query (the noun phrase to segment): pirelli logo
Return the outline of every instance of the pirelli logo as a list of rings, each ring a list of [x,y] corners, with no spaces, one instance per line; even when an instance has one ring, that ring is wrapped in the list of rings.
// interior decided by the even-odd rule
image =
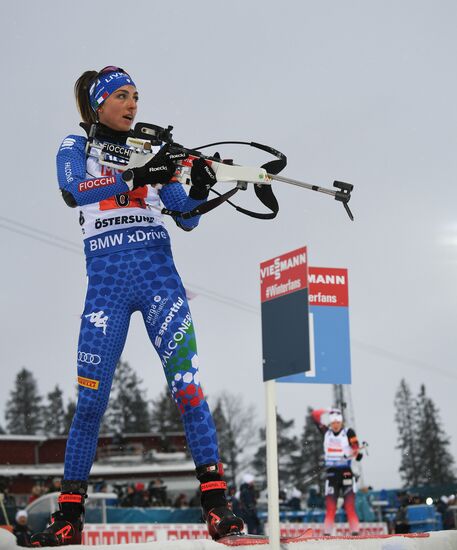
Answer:
[[[96,390],[98,390],[99,385],[99,381],[79,376],[78,377],[78,384],[81,386]]]

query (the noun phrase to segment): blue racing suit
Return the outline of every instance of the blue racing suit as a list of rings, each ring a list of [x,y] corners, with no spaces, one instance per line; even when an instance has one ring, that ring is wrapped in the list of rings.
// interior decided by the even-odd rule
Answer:
[[[135,311],[141,311],[149,338],[160,357],[170,390],[181,413],[188,445],[196,466],[219,462],[215,425],[199,383],[198,359],[193,324],[184,288],[173,261],[169,235],[165,227],[160,210],[161,203],[171,210],[188,211],[204,202],[189,198],[180,183],[170,183],[164,186],[146,186],[130,191],[118,170],[101,165],[96,157],[86,154],[87,138],[71,134],[63,140],[57,155],[57,167],[59,187],[67,204],[78,208],[86,258],[88,285],[77,350],[78,400],[66,447],[64,479],[87,481],[95,455],[100,424],[107,406],[115,369],[124,347],[131,315]],[[192,230],[200,220],[196,217],[189,220],[177,219],[177,224],[185,230]],[[111,143],[125,144],[125,136],[112,131]]]

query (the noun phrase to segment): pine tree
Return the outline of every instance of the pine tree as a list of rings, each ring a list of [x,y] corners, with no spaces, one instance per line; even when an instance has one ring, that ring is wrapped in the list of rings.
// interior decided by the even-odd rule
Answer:
[[[6,407],[5,416],[7,423],[6,427],[9,433],[21,435],[36,435],[40,431],[42,426],[41,405],[42,398],[39,394],[38,390],[37,383],[32,373],[25,368],[21,368],[23,369],[17,374],[15,382],[15,387],[10,393],[10,398],[7,402]]]
[[[289,433],[293,430],[295,421],[293,419],[288,421],[285,420],[278,414],[278,444],[279,450],[278,454],[279,470],[279,480],[280,486],[284,487],[293,485],[291,475],[292,457],[298,453],[299,449],[299,444],[297,436]]]
[[[323,438],[312,419],[311,414],[313,409],[308,407],[304,425],[300,441],[300,448],[298,453],[292,456],[291,477],[295,486],[304,493],[309,486],[318,484],[323,492],[325,478]]]
[[[52,392],[47,393],[47,399],[48,403],[42,407],[44,433],[47,435],[65,435],[65,414],[63,402],[63,393],[57,384]]]
[[[285,421],[277,412],[276,418],[277,422],[278,456],[278,474],[280,487],[294,486],[293,480],[291,474],[291,469],[293,461],[292,456],[297,454],[299,450],[298,437],[289,433],[294,428],[294,420]],[[258,449],[251,463],[263,485],[266,486],[266,443],[263,443]],[[259,433],[261,441],[266,441],[266,431],[262,428]]]
[[[151,425],[153,430],[161,436],[161,450],[165,452],[169,452],[173,450],[173,445],[170,439],[170,433],[177,433],[184,436],[184,429],[180,414],[176,404],[171,396],[168,386],[165,386],[164,390],[157,399],[152,400]]]
[[[394,402],[396,410],[395,415],[398,431],[398,442],[396,448],[401,450],[401,460],[399,470],[400,475],[405,487],[417,485],[419,480],[419,473],[420,461],[419,448],[416,436],[416,423],[414,410],[415,403],[408,385],[403,378],[396,393]]]
[[[417,420],[416,429],[416,439],[418,443],[420,461],[419,466],[419,471],[417,483],[421,485],[429,485],[451,483],[456,481],[454,470],[454,459],[448,449],[450,444],[449,439],[442,428],[438,410],[431,398],[426,395],[426,388],[422,384],[417,399],[416,416]]]
[[[67,402],[67,406],[64,417],[64,433],[67,434],[69,433],[72,422],[76,409],[76,401],[70,399],[68,403]]]
[[[251,465],[253,469],[257,474],[256,478],[258,479],[262,487],[266,487],[267,483],[267,475],[266,452],[266,432],[265,428],[259,428],[259,438],[262,443],[259,446],[252,460]],[[278,453],[279,451],[279,445],[278,447]]]
[[[110,396],[109,404],[104,418],[105,424],[111,432],[119,432],[124,434],[131,433],[146,433],[150,432],[151,426],[147,401],[144,396],[145,391],[140,388],[142,382],[134,371],[126,361],[120,360],[117,365]]]
[[[218,444],[220,459],[224,464],[228,464],[229,458],[230,430],[228,422],[225,416],[221,401],[217,399],[215,407],[212,407],[212,415],[216,428],[217,432]],[[233,480],[231,473],[227,471],[229,468],[224,472]]]
[[[249,462],[247,456],[251,447],[256,444],[256,440],[254,436],[256,429],[254,421],[255,415],[255,410],[252,405],[248,406],[245,405],[241,396],[232,394],[228,392],[224,392],[217,397],[216,405],[211,412],[216,426],[220,456],[222,461],[227,466],[226,475],[234,484],[241,471]]]

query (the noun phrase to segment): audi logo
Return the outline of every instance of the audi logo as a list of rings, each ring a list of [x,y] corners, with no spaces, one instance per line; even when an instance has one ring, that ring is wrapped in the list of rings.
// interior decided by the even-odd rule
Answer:
[[[78,361],[89,364],[98,365],[101,361],[101,357],[98,355],[79,351],[78,354]]]

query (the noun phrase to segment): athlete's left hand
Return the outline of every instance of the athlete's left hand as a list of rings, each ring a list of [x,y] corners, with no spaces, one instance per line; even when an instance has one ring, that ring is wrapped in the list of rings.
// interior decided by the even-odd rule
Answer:
[[[211,187],[217,182],[216,174],[209,164],[202,158],[198,158],[193,161],[191,172],[191,180],[192,184],[189,193],[190,197],[197,200],[203,200],[207,198]]]
[[[149,160],[142,166],[129,168],[122,174],[122,178],[129,186],[131,190],[140,187],[150,184],[167,184],[171,179],[176,169],[176,163],[179,158],[180,154],[173,154],[169,152],[169,144],[166,144]],[[180,156],[185,158],[185,155]]]

